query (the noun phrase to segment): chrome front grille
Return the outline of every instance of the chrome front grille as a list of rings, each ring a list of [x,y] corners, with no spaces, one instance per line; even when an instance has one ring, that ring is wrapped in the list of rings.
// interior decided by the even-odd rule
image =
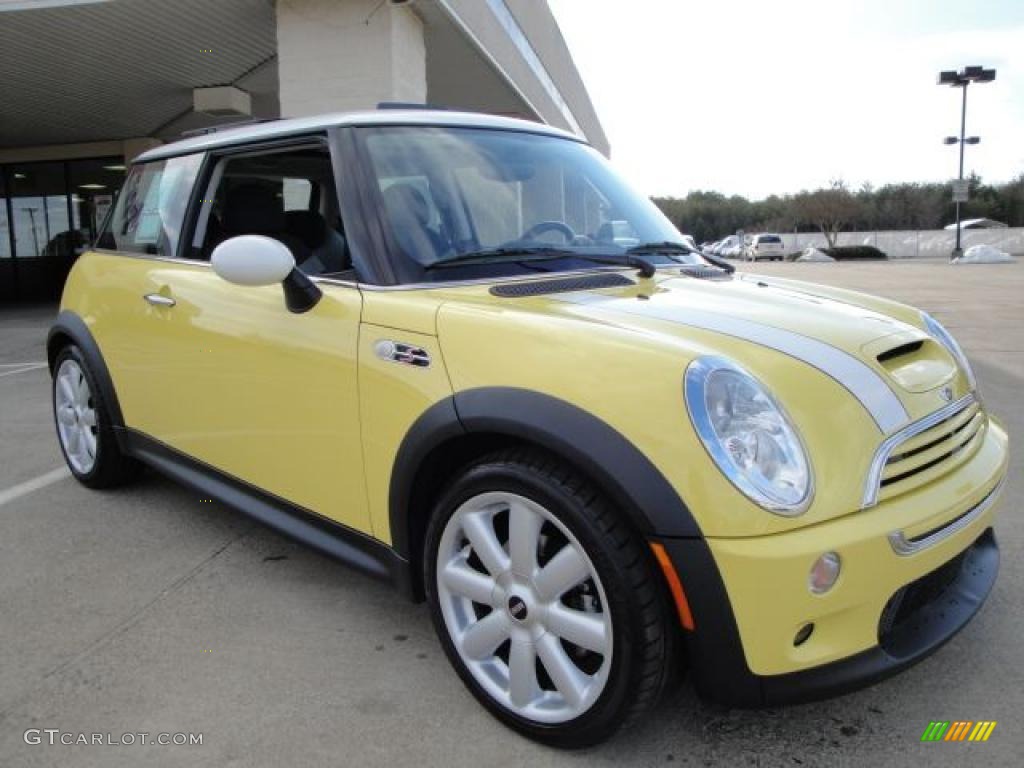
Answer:
[[[967,447],[983,426],[984,416],[976,402],[971,408],[954,418],[913,439],[914,446],[904,445],[899,447],[899,453],[890,456],[887,460],[880,484],[882,488],[901,482],[942,463],[952,458],[960,451]]]
[[[979,403],[972,393],[955,402],[906,427],[888,438],[877,451],[873,459],[866,483],[862,507],[866,508],[874,505],[880,500],[913,490],[957,466],[969,457],[971,450],[979,444],[986,425],[986,417]]]

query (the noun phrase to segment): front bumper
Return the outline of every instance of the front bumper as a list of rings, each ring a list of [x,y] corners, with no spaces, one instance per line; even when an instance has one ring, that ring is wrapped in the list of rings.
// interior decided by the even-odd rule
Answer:
[[[811,700],[863,687],[904,669],[935,651],[971,619],[991,590],[998,570],[999,556],[992,527],[1006,466],[1006,434],[995,427],[979,452],[958,470],[920,490],[865,511],[786,533],[746,539],[661,539],[682,581],[696,627],[684,635],[696,689],[705,697],[732,706],[759,706]],[[812,595],[806,582],[812,562],[825,551],[839,552],[843,568],[835,587],[824,595]],[[890,535],[896,531],[927,546],[902,554]],[[811,623],[814,629],[805,642],[796,642],[798,630]]]
[[[756,675],[747,665],[734,618],[726,600],[725,589],[712,571],[705,570],[701,579],[693,567],[714,565],[704,541],[696,539],[663,541],[675,565],[689,577],[687,592],[695,618],[696,631],[687,633],[686,639],[691,675],[701,697],[727,706],[756,707],[793,704],[826,698],[866,687],[912,666],[940,648],[971,620],[991,591],[998,573],[999,553],[993,530],[989,528],[963,552],[927,575],[893,593],[879,622],[879,643],[869,649],[829,663],[794,672],[771,675]],[[704,610],[708,601],[718,602],[718,610]]]
[[[850,657],[801,672],[761,677],[764,704],[786,704],[823,698],[862,688],[895,674],[920,661],[938,649],[970,621],[987,597],[996,579],[999,563],[999,551],[991,527],[961,555],[917,582],[912,587],[932,598],[911,606],[899,616],[899,620],[881,632],[879,645]],[[907,592],[900,590],[898,599],[906,599]]]

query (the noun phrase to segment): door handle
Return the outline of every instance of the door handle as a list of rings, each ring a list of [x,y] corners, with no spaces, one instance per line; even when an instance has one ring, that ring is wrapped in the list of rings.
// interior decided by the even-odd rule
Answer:
[[[172,307],[176,305],[176,301],[172,298],[158,293],[145,294],[143,298],[149,303],[153,305],[165,307]]]

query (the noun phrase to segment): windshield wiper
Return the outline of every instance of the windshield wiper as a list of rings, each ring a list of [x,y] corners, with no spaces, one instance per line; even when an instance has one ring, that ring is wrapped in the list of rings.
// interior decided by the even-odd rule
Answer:
[[[655,273],[655,267],[651,262],[629,253],[620,256],[588,254],[562,248],[547,246],[525,246],[521,247],[502,247],[470,252],[423,266],[425,271],[463,266],[511,262],[553,260],[567,258],[575,258],[604,264],[637,268],[643,277],[652,277]]]
[[[682,253],[695,254],[730,274],[735,271],[735,266],[714,256],[702,253],[686,244],[668,241],[645,243],[629,248],[626,253],[631,254]]]
[[[428,264],[423,267],[425,271],[471,265],[524,261],[542,260],[572,257],[577,255],[574,251],[546,246],[525,246],[523,247],[500,247],[469,252]]]
[[[631,267],[637,268],[640,275],[646,278],[654,277],[656,270],[656,266],[651,262],[638,255],[627,251],[620,256],[612,255],[574,254],[579,258],[589,260],[598,263]]]
[[[658,241],[654,242],[647,242],[628,248],[626,252],[635,254],[654,253],[696,253],[698,252],[683,243],[668,241]]]

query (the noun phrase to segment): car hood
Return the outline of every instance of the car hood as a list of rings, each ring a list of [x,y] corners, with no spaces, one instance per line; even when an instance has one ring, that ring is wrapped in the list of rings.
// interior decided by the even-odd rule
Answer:
[[[966,395],[970,384],[947,351],[924,331],[919,310],[862,294],[792,281],[736,275],[723,279],[702,279],[662,268],[650,279],[637,279],[632,272],[592,272],[446,287],[442,292],[422,291],[421,323],[433,321],[453,391],[508,387],[543,394],[588,412],[630,440],[694,506],[702,532],[709,536],[765,535],[814,524],[860,510],[873,454],[890,434]],[[691,361],[706,355],[725,357],[752,373],[774,394],[801,435],[815,475],[815,500],[799,518],[769,515],[733,489],[721,473],[705,471],[704,452],[683,402],[681,382]],[[391,291],[369,296],[368,304],[390,304]],[[397,318],[377,317],[374,310],[367,312],[385,327],[399,327]]]
[[[623,289],[574,292],[550,296],[552,304],[575,316],[641,332],[682,335],[693,329],[708,331],[769,348],[812,367],[835,379],[863,406],[883,434],[888,434],[940,406],[935,391],[955,378],[958,369],[951,355],[914,322],[920,315],[906,307],[893,303],[894,314],[869,305],[888,304],[859,294],[788,281],[777,281],[744,274],[723,281],[659,275],[656,280]]]

